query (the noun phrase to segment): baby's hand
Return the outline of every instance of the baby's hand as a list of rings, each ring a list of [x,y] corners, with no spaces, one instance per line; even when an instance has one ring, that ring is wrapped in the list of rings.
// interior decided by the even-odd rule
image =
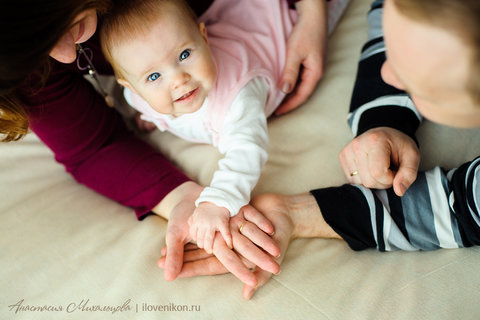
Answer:
[[[144,120],[141,118],[141,114],[139,113],[137,113],[135,117],[135,123],[138,129],[142,132],[150,132],[154,130],[155,130],[156,126],[154,123]]]
[[[225,240],[225,241],[230,248],[233,248],[232,237],[230,230],[229,223],[230,215],[228,210],[223,207],[219,207],[212,203],[208,202],[201,202],[198,206],[188,221],[190,225],[190,235],[196,242],[198,247],[202,248],[210,254],[213,252],[213,242],[216,231],[220,232]]]

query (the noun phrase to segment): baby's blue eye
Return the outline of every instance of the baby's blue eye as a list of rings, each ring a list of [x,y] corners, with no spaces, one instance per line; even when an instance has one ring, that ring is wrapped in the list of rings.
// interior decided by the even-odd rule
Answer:
[[[179,59],[180,57],[180,61],[182,61],[186,59],[190,56],[190,50],[188,49],[186,50],[185,50],[181,53]]]
[[[158,79],[159,77],[160,79],[160,74],[157,72],[153,73],[148,76],[148,81],[154,81]]]

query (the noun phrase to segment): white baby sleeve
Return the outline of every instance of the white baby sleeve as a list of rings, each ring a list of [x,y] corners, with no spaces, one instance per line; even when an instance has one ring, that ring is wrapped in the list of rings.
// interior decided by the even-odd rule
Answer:
[[[269,88],[264,78],[254,78],[238,94],[228,112],[219,140],[218,149],[225,157],[218,162],[218,169],[214,174],[210,186],[205,188],[196,202],[197,207],[200,202],[211,202],[218,206],[227,208],[232,216],[236,215],[241,207],[247,204],[250,200],[250,195],[260,176],[262,168],[267,159],[268,137],[265,109]]]

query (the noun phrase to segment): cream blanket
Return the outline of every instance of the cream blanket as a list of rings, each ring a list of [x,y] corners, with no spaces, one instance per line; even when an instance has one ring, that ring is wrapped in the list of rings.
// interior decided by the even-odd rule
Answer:
[[[33,134],[19,142],[0,145],[0,319],[332,319],[480,319],[480,249],[476,248],[409,253],[405,252],[381,253],[371,250],[353,253],[344,242],[336,240],[302,239],[292,242],[282,265],[282,271],[257,292],[251,301],[244,301],[241,295],[242,284],[231,275],[164,281],[162,271],[155,266],[165,239],[166,221],[153,215],[138,223],[132,211],[76,183],[53,158],[53,154]],[[371,0],[353,0],[330,40],[326,74],[308,103],[288,115],[271,119],[268,126],[271,142],[268,162],[254,193],[275,192],[290,194],[345,183],[337,158],[338,151],[352,138],[346,120],[360,49],[366,38],[366,16]],[[476,156],[480,147],[480,130],[455,130],[425,122],[419,133],[423,156],[422,168],[430,168],[435,164],[452,167]],[[154,133],[155,137],[169,150],[162,150],[181,168],[200,183],[208,184],[219,156],[212,147],[187,143],[167,134]]]

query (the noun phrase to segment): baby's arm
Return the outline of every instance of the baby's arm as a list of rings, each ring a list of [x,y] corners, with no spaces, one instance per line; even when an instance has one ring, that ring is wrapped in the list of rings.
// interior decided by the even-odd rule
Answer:
[[[230,216],[236,215],[241,207],[249,203],[251,191],[255,186],[261,173],[262,168],[267,159],[268,137],[265,113],[264,109],[269,88],[264,78],[256,78],[248,83],[240,92],[235,99],[226,117],[220,137],[218,148],[225,157],[218,162],[218,170],[214,173],[213,178],[209,186],[205,188],[195,203],[199,208],[202,203],[212,203],[219,207],[226,208]],[[191,236],[195,238],[195,231],[198,236],[198,224],[192,224]],[[197,244],[203,241],[197,238]],[[214,228],[211,233],[213,238]],[[228,245],[229,240],[225,239]]]

